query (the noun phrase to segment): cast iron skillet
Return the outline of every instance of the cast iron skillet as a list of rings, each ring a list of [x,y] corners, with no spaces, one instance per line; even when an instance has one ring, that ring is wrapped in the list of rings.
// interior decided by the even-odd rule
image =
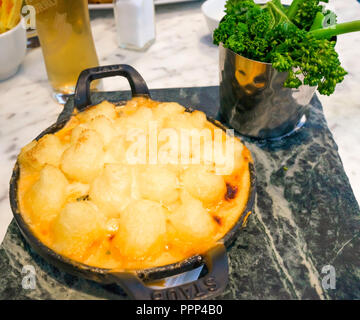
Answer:
[[[228,265],[226,249],[234,240],[238,231],[245,223],[253,207],[255,196],[255,176],[254,167],[250,163],[251,185],[250,195],[246,207],[235,225],[213,248],[202,254],[193,256],[174,264],[141,270],[116,270],[93,267],[77,262],[57,253],[43,244],[35,235],[24,220],[19,210],[17,194],[19,174],[19,165],[17,161],[14,168],[10,183],[10,202],[15,220],[23,236],[36,252],[54,266],[71,274],[105,284],[115,283],[122,287],[129,297],[133,299],[151,299],[155,300],[168,299],[207,299],[220,294],[225,288],[228,282]],[[127,78],[130,84],[133,97],[140,96],[150,97],[149,91],[145,82],[139,73],[129,65],[109,65],[85,70],[80,74],[75,91],[75,107],[79,112],[83,111],[92,104],[90,98],[90,84],[92,80],[114,76],[123,76]],[[195,281],[174,287],[157,290],[147,287],[144,282],[151,280],[157,280],[194,269],[202,264],[206,265],[208,271],[206,275]],[[40,134],[36,139],[37,140],[46,134],[54,133],[64,127],[70,116],[68,118],[54,124]],[[227,129],[214,119],[208,119],[222,129]]]

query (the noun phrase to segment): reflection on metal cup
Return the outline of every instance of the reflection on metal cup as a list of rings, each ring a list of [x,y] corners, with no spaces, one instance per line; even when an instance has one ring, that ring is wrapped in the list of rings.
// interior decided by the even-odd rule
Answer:
[[[308,110],[309,104],[317,88],[305,85],[301,85],[298,89],[287,88],[283,86],[288,76],[288,72],[279,72],[273,68],[270,63],[265,63],[252,60],[239,55],[229,49],[225,48],[221,43],[219,47],[220,53],[220,106],[219,115],[222,121],[232,127],[239,133],[243,135],[261,139],[269,139],[283,136],[294,130]]]

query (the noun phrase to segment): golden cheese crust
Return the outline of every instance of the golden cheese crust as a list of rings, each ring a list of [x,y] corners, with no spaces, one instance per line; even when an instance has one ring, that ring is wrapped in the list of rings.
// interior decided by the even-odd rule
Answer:
[[[21,212],[29,226],[44,244],[63,255],[89,265],[105,268],[147,268],[173,263],[208,250],[231,229],[244,211],[250,193],[250,179],[249,164],[252,160],[249,151],[236,137],[230,136],[207,120],[205,114],[199,111],[187,112],[183,106],[172,102],[163,103],[144,98],[134,98],[123,106],[116,106],[106,101],[83,112],[73,115],[64,128],[30,143],[22,149],[18,159],[20,166],[18,197]],[[192,140],[187,144],[182,141],[190,134]],[[213,147],[219,141],[224,143],[218,148]],[[226,162],[217,163],[218,157]],[[217,169],[227,167],[224,172]],[[224,152],[229,147],[232,152]]]

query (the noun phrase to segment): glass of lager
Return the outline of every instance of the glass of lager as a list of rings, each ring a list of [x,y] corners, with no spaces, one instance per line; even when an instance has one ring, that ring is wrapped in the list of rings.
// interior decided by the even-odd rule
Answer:
[[[48,78],[54,90],[54,96],[58,102],[65,103],[68,96],[74,92],[78,76],[82,70],[100,65],[98,59],[91,31],[87,0],[26,0],[26,5],[35,7],[36,27],[45,62]],[[92,89],[96,89],[99,82],[92,82]]]

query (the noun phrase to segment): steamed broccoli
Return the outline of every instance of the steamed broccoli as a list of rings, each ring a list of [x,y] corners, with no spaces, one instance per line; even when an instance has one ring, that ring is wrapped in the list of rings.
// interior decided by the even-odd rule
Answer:
[[[253,0],[228,0],[226,5],[225,16],[214,33],[214,44],[223,43],[224,47],[228,48],[248,58],[272,64],[274,68],[281,72],[288,72],[289,76],[284,85],[291,88],[297,88],[303,84],[314,86],[318,86],[318,91],[322,94],[331,95],[334,91],[337,84],[343,81],[344,77],[347,73],[341,66],[335,47],[334,36],[341,34],[360,30],[360,21],[336,24],[336,15],[319,4],[328,0],[294,0],[289,8],[285,8],[279,0],[273,0],[263,5],[255,4]]]

